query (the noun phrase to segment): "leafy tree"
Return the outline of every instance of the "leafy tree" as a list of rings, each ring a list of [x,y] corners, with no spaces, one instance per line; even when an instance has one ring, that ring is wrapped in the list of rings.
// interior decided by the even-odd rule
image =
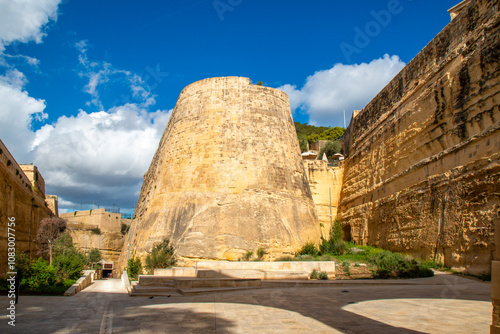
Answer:
[[[256,85],[263,86],[263,82],[262,81],[258,81],[256,84]]]
[[[102,260],[102,256],[101,253],[98,248],[92,248],[87,256],[88,265],[89,264],[93,267],[94,264]]]
[[[342,152],[341,151],[341,147],[339,142],[337,141],[329,141],[325,146],[321,148],[318,155],[318,159],[322,159],[324,153],[326,153],[326,156],[329,157],[333,156],[334,154]]]
[[[307,140],[303,138],[304,139],[300,139],[299,142],[300,148],[302,153],[308,151],[308,144]]]
[[[306,140],[310,143],[308,144],[312,144],[319,141],[319,134],[314,133],[306,137]]]
[[[137,280],[139,275],[143,273],[141,261],[139,257],[132,256],[128,261],[128,276],[133,279]]]
[[[326,130],[319,134],[319,140],[338,140],[344,134],[345,130],[345,128],[341,127],[334,127]]]
[[[81,275],[81,273],[87,261],[84,255],[79,250],[74,247],[71,237],[67,231],[58,237],[53,247],[54,255],[53,265],[57,268],[58,275],[65,279],[78,279]]]
[[[52,251],[53,245],[57,237],[66,230],[67,225],[66,220],[58,217],[49,217],[41,220],[40,226],[37,232],[36,238],[42,247],[42,253],[49,253],[49,263],[52,264]]]
[[[295,127],[298,139],[306,139],[306,137],[314,133],[319,135],[320,134],[325,131],[329,129],[329,127],[317,127],[312,125],[304,124],[303,124],[299,122],[294,122]]]
[[[172,245],[170,245],[170,240],[167,238],[161,242],[154,245],[150,253],[146,258],[146,267],[150,274],[154,274],[154,268],[167,268],[171,267],[175,265],[177,261],[174,255],[174,249]]]

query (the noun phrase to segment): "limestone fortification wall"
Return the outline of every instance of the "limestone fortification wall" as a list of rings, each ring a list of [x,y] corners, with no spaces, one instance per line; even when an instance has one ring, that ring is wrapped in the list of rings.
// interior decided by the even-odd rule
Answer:
[[[317,213],[322,235],[325,239],[329,239],[331,231],[331,222],[334,222],[338,213],[338,208],[343,179],[343,167],[330,167],[324,160],[304,160],[304,166],[308,179],[313,199]],[[331,208],[332,219],[330,221],[330,204]]]
[[[73,239],[74,245],[86,252],[94,248],[98,248],[101,252],[102,257],[104,261],[108,262],[112,261],[117,262],[125,242],[125,238],[121,231],[121,224],[130,225],[130,220],[126,219],[122,219],[121,214],[117,213],[108,212],[103,208],[99,209],[61,213],[60,216],[68,221],[67,227],[69,232]],[[100,228],[100,235],[91,231],[96,228]],[[118,271],[114,267],[113,274],[118,276]]]
[[[343,140],[344,149],[349,156],[346,162],[339,214],[344,223],[351,226],[354,240],[424,257],[435,257],[449,266],[468,270],[473,273],[489,272],[494,248],[493,234],[494,230],[493,221],[500,215],[500,114],[499,110],[500,94],[499,70],[500,40],[499,32],[500,14],[500,1],[473,1],[420,52],[350,123]]]
[[[38,245],[36,242],[36,233],[39,227],[40,221],[44,218],[52,215],[50,209],[46,206],[44,194],[43,179],[35,166],[30,166],[29,169],[33,173],[32,177],[36,178],[39,182],[32,183],[2,141],[0,139],[0,253],[0,277],[3,277],[7,271],[8,225],[9,219],[15,219],[14,231],[10,231],[15,237],[16,253],[25,252],[29,251],[33,257],[38,256]]]
[[[142,257],[152,248],[153,244],[167,237],[171,239],[179,256],[185,259],[236,259],[248,251],[263,247],[272,254],[293,252],[308,240],[318,241],[320,233],[316,214],[302,160],[287,95],[279,90],[251,84],[249,78],[233,77],[220,77],[198,81],[184,88],[180,95],[150,167],[145,176],[132,227],[132,250]],[[124,248],[122,255],[124,264],[127,253]]]

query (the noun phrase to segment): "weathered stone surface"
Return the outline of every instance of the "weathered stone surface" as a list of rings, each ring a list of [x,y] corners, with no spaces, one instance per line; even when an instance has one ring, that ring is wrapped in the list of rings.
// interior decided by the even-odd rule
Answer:
[[[473,1],[447,26],[352,120],[343,138],[344,150],[349,156],[346,162],[339,214],[343,221],[351,227],[353,238],[358,242],[381,246],[396,251],[408,252],[423,257],[433,257],[454,268],[467,270],[474,273],[489,272],[493,249],[493,219],[499,215],[500,201],[500,110],[499,53],[500,48],[499,23],[499,1]]]
[[[317,160],[310,161],[304,160],[304,166],[308,179],[314,203],[316,208],[321,229],[321,233],[324,238],[328,239],[331,231],[331,222],[333,223],[337,216],[338,207],[343,179],[343,168],[335,167],[329,167],[325,161]],[[331,212],[332,218],[330,221],[330,204],[331,206]]]
[[[491,334],[500,333],[500,253],[499,249],[500,241],[500,218],[497,218],[495,224],[495,244],[496,248],[495,261],[492,262],[492,270],[491,293],[493,309],[492,313],[492,317]]]
[[[34,257],[38,256],[38,249],[39,245],[36,241],[36,234],[41,220],[52,215],[51,211],[47,206],[45,202],[45,194],[44,181],[36,166],[28,165],[19,165],[0,139],[0,277],[5,277],[8,263],[7,254],[9,232],[11,233],[10,237],[14,238],[15,248],[17,253],[28,252]],[[11,226],[12,230],[8,230],[9,219],[16,224]],[[25,174],[24,169],[29,175],[29,177]]]
[[[308,240],[318,241],[320,233],[315,210],[300,154],[300,150],[291,114],[287,95],[279,90],[251,84],[249,78],[223,77],[202,80],[187,86],[181,93],[149,169],[145,176],[132,228],[132,248],[140,256],[144,257],[154,244],[166,237],[171,238],[179,257],[201,259],[236,259],[248,251],[263,247],[271,254],[293,252]],[[125,263],[126,252],[123,252],[121,264]]]

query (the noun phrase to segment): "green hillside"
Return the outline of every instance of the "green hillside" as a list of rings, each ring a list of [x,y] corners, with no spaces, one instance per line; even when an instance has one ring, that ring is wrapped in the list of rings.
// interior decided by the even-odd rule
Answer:
[[[294,122],[298,139],[299,141],[306,140],[310,143],[316,142],[319,140],[336,140],[342,136],[346,129],[342,127],[317,127],[312,125],[304,124],[298,122]]]

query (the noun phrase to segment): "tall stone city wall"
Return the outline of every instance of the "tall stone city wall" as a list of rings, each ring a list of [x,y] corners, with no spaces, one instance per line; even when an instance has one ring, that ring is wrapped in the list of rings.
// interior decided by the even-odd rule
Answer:
[[[249,78],[231,77],[223,77],[202,80],[187,86],[181,93],[149,169],[145,176],[132,228],[132,249],[143,258],[154,244],[168,236],[176,247],[177,255],[185,259],[236,259],[249,250],[256,250],[261,246],[271,254],[293,252],[305,242],[318,240],[320,235],[316,214],[302,160],[287,95],[279,90],[251,84]],[[127,257],[125,250],[121,257]]]
[[[344,151],[350,155],[346,162],[339,214],[345,224],[351,227],[353,238],[358,242],[381,246],[395,251],[408,252],[424,257],[434,257],[452,267],[467,270],[473,273],[489,272],[494,249],[493,236],[494,231],[493,220],[499,217],[500,203],[500,117],[499,106],[500,100],[499,63],[500,47],[499,24],[499,1],[473,1],[420,52],[351,122],[343,138]]]
[[[15,244],[16,252],[30,252],[32,257],[38,256],[38,245],[36,242],[36,235],[40,222],[43,218],[53,215],[46,205],[44,195],[44,190],[41,186],[43,179],[39,173],[35,166],[31,166],[32,172],[38,174],[37,179],[39,180],[37,184],[32,184],[30,179],[26,176],[21,167],[14,158],[0,139],[0,277],[3,277],[7,271],[8,225],[9,219],[15,219],[14,231],[9,231],[15,235]]]
[[[467,7],[362,111],[359,118],[355,115],[343,138],[344,151],[351,154],[346,163],[345,183],[341,196],[340,215],[352,230],[358,242],[378,245],[395,250],[444,261],[445,265],[475,273],[492,272],[492,301],[493,307],[491,333],[500,333],[500,242],[499,93],[498,77],[500,46],[498,30],[500,5],[498,1],[471,1]]]
[[[336,220],[343,179],[343,167],[330,167],[324,160],[304,160],[304,166],[308,179],[313,199],[316,209],[321,230],[322,238],[329,239],[331,231],[331,225]]]

